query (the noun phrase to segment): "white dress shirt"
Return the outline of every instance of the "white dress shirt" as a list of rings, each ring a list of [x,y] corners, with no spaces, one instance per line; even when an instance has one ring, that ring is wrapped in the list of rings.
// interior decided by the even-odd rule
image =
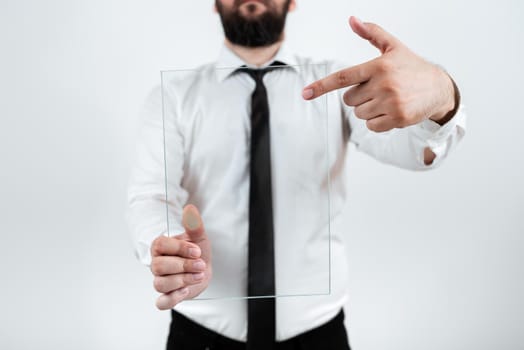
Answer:
[[[414,170],[423,170],[437,167],[463,136],[465,131],[465,116],[461,108],[453,119],[443,126],[428,120],[407,128],[378,133],[368,130],[364,121],[355,117],[351,109],[342,102],[342,90],[326,95],[329,116],[328,165],[318,166],[319,174],[293,174],[293,161],[273,150],[290,147],[289,134],[316,135],[315,123],[305,123],[300,130],[290,129],[285,122],[291,109],[298,116],[308,113],[297,109],[296,100],[286,95],[285,91],[296,91],[298,95],[305,85],[325,76],[325,66],[312,65],[312,61],[292,54],[283,45],[276,57],[265,66],[276,60],[292,67],[267,73],[264,78],[270,106],[272,163],[275,238],[276,282],[277,294],[298,294],[302,291],[318,292],[329,291],[324,295],[276,298],[276,314],[277,340],[284,340],[319,326],[333,318],[346,303],[347,262],[342,237],[346,229],[338,224],[346,196],[347,176],[344,164],[349,140],[359,149],[383,162]],[[215,70],[220,67],[239,67],[247,64],[225,46],[217,61],[202,67],[199,74],[181,84],[170,86],[172,95],[164,93],[165,104],[177,111],[176,117],[165,119],[166,157],[170,165],[167,179],[170,233],[184,232],[180,223],[182,208],[191,202],[199,208],[212,245],[214,273],[208,296],[242,296],[247,288],[247,255],[248,235],[250,100],[255,83],[247,74],[231,74],[231,70]],[[161,89],[157,86],[146,100],[142,115],[143,122],[137,148],[136,164],[130,181],[128,218],[133,234],[137,257],[146,265],[150,264],[150,244],[158,235],[167,234]],[[245,341],[247,333],[247,300],[196,300],[182,302],[174,308],[189,318],[214,331],[236,340]],[[331,182],[330,207],[331,242],[325,240],[327,235],[317,233],[328,228],[326,217],[305,212],[301,221],[290,221],[279,215],[306,193],[314,194],[322,204],[328,199],[328,188],[315,181],[304,181],[293,187],[290,179],[309,176],[319,178],[328,168]],[[323,249],[316,252],[315,247],[329,247],[331,256],[331,285],[325,290],[327,271],[305,279],[305,271],[313,271]],[[324,156],[304,139],[300,161],[316,165]],[[311,67],[301,71],[303,85],[292,88],[286,87],[286,76],[296,75],[295,65]],[[427,146],[437,155],[430,167],[424,164],[424,150]],[[328,61],[328,74],[344,67]],[[230,91],[227,98],[216,91]]]

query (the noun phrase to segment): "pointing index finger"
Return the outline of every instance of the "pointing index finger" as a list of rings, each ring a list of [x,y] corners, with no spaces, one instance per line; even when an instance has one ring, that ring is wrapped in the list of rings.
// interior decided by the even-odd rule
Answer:
[[[312,100],[334,90],[362,83],[367,81],[371,78],[370,73],[369,64],[372,62],[367,62],[362,64],[347,68],[331,74],[326,77],[315,82],[305,87],[302,93],[303,98],[307,100]]]

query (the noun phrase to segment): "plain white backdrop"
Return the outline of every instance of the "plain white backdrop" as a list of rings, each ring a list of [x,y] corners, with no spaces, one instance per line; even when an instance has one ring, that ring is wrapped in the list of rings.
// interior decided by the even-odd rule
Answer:
[[[0,0],[0,296],[0,349],[163,349],[170,315],[155,310],[151,273],[135,260],[124,217],[126,184],[133,156],[133,142],[138,125],[137,112],[148,90],[160,80],[159,70],[192,67],[215,59],[222,42],[221,28],[211,0],[188,1],[86,0]],[[351,32],[346,22],[350,14],[381,24],[419,54],[445,67],[455,78],[462,91],[470,122],[464,142],[441,168],[428,173],[413,173],[385,166],[357,152],[349,151],[350,193],[346,216],[351,288],[347,311],[351,346],[357,350],[402,349],[491,349],[520,350],[524,343],[524,171],[523,59],[524,7],[518,0],[483,1],[347,0],[298,0],[298,10],[288,17],[287,39],[296,51],[319,59],[328,58],[359,64],[378,55],[376,50]]]

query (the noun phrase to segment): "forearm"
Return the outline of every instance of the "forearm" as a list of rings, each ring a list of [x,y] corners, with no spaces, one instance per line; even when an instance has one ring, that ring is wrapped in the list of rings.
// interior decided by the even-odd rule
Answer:
[[[135,163],[129,183],[127,217],[130,229],[133,235],[133,239],[136,255],[142,263],[149,265],[151,258],[149,250],[151,242],[160,235],[169,233],[178,234],[183,230],[180,223],[183,206],[187,199],[187,192],[181,187],[182,167],[184,160],[181,139],[171,118],[164,123],[162,117],[161,89],[155,88],[149,95],[140,114],[141,124],[140,131],[137,141]],[[169,159],[168,165],[165,164],[165,159]]]

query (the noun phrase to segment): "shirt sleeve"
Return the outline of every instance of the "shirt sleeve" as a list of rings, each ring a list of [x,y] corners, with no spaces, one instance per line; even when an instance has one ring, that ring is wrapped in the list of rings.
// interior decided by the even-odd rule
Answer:
[[[183,205],[187,199],[187,192],[180,185],[182,179],[184,159],[183,140],[177,129],[175,118],[166,117],[164,121],[162,114],[162,91],[160,87],[153,90],[146,99],[140,114],[140,127],[136,147],[136,156],[128,187],[127,221],[131,231],[136,256],[144,265],[150,265],[151,261],[150,247],[153,240],[160,235],[175,234],[182,233],[181,216]],[[165,165],[165,159],[169,159],[167,169]]]
[[[340,96],[345,116],[348,120],[351,132],[350,140],[358,149],[382,162],[411,170],[428,170],[439,166],[465,135],[466,115],[462,105],[451,120],[441,126],[437,123],[428,119],[414,125],[404,128],[391,130],[387,132],[379,133],[369,130],[366,125],[366,121],[356,117],[352,108],[345,105]],[[424,150],[427,146],[435,153],[436,157],[430,165],[424,164]]]

